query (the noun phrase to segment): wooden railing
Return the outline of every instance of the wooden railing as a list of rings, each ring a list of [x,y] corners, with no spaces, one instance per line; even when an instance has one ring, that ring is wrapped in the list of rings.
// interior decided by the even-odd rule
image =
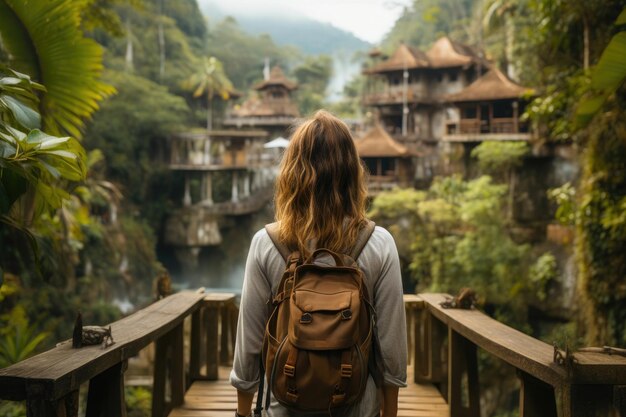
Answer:
[[[520,380],[519,417],[609,417],[626,416],[626,357],[592,352],[578,352],[569,356],[552,346],[509,327],[476,310],[445,309],[439,304],[449,298],[443,294],[421,294],[417,296],[405,296],[410,345],[415,366],[414,370],[415,382],[422,383],[426,382],[436,384],[449,404],[451,417],[480,417],[480,396],[477,349],[482,349],[514,367]]]
[[[127,416],[124,398],[124,374],[129,359],[154,342],[155,346],[155,357],[152,404],[152,417],[166,417],[172,408],[182,404],[186,389],[191,381],[203,379],[214,380],[218,378],[218,363],[228,363],[234,342],[237,311],[234,305],[234,295],[221,293],[207,294],[199,292],[178,292],[110,325],[115,343],[104,349],[100,346],[88,346],[73,350],[70,339],[50,350],[14,365],[0,370],[0,400],[26,401],[28,417],[74,417],[78,415],[79,389],[82,384],[90,382],[86,402],[86,417],[106,417]],[[190,318],[190,331],[185,332],[185,318]],[[190,342],[185,344],[185,334],[189,334]],[[190,348],[187,356],[185,346]]]
[[[166,417],[171,409],[183,403],[185,393],[191,382],[199,380],[217,380],[219,364],[228,364],[232,357],[238,311],[234,305],[234,294],[191,292],[183,292],[168,297],[110,325],[115,343],[109,347],[91,346],[73,349],[69,340],[44,353],[0,370],[0,399],[26,401],[28,417],[74,417],[78,415],[79,387],[89,381],[86,405],[86,417],[114,417],[126,415],[124,396],[124,374],[129,358],[155,342],[152,417]],[[477,352],[479,348],[515,367],[520,380],[520,417],[614,417],[626,415],[626,357],[593,352],[578,352],[569,356],[549,345],[511,328],[476,310],[444,309],[440,304],[449,297],[443,294],[405,295],[410,362],[413,366],[415,382],[435,384],[449,404],[451,417],[480,417],[480,391]]]

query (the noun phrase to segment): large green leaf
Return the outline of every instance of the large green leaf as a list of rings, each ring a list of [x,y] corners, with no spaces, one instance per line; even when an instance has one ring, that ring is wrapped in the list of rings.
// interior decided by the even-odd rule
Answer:
[[[0,95],[0,105],[4,104],[13,115],[17,122],[24,127],[30,129],[35,129],[40,127],[41,120],[39,114],[21,101],[13,97],[6,95]]]
[[[614,35],[600,57],[598,64],[593,69],[591,75],[591,94],[579,102],[576,113],[578,123],[584,126],[590,122],[594,116],[599,112],[607,98],[613,94],[626,80],[626,31],[622,31]],[[621,25],[626,24],[626,8],[624,8],[616,21],[616,25]]]
[[[80,27],[80,12],[83,5],[81,1],[52,0],[24,1],[20,0],[0,0],[0,34],[4,45],[11,54],[12,62],[18,70],[28,73],[47,88],[47,92],[43,97],[39,106],[43,119],[43,130],[55,135],[67,134],[80,139],[84,120],[98,109],[98,102],[114,92],[113,88],[100,81],[100,76],[103,69],[102,60],[102,49],[94,40],[84,37]]]
[[[600,91],[604,90],[615,91],[626,77],[626,30],[616,34],[611,40],[603,52],[599,61],[593,72],[591,86],[595,90]]]

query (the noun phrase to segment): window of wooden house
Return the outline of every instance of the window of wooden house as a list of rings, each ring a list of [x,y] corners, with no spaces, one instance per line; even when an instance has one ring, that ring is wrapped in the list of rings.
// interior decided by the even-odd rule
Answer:
[[[442,73],[438,73],[437,76],[437,81],[438,83],[442,83],[443,82],[443,78],[444,78]]]
[[[381,166],[381,175],[388,176],[395,176],[396,161],[395,158],[380,158]]]
[[[461,110],[461,118],[464,119],[476,119],[477,117],[477,111],[475,106],[471,106],[469,107],[462,107]]]
[[[377,158],[363,158],[363,160],[367,169],[369,173],[369,174],[375,176],[380,174],[377,173],[378,167]]]
[[[513,118],[513,106],[511,101],[500,101],[493,104],[493,118]]]
[[[449,77],[450,82],[456,82],[458,79],[458,74],[455,72],[454,72],[450,74]]]

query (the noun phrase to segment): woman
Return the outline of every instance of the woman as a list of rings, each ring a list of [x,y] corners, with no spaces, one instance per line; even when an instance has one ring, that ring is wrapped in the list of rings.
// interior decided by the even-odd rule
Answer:
[[[319,111],[296,129],[283,158],[276,184],[275,199],[276,219],[279,223],[279,236],[282,243],[305,254],[309,253],[308,244],[312,239],[317,242],[317,246],[344,253],[355,244],[360,230],[367,222],[365,215],[367,194],[364,171],[348,128],[342,121],[325,111]],[[377,390],[371,375],[361,400],[349,410],[349,417],[395,417],[397,413],[398,388],[406,385],[406,328],[398,254],[392,236],[384,229],[377,226],[357,260],[362,271],[377,314],[376,329],[382,359],[383,380],[381,389]],[[265,327],[269,314],[267,301],[276,293],[286,263],[264,228],[256,234],[252,241],[246,265],[233,367],[229,381],[238,391],[237,416],[249,416],[253,398],[261,378],[260,357]],[[297,416],[273,400],[267,415],[272,417]]]

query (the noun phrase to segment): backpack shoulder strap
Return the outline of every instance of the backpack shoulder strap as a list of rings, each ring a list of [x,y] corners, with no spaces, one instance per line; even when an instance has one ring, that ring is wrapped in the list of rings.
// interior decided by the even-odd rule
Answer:
[[[370,237],[373,233],[375,228],[375,223],[368,219],[365,227],[360,230],[357,240],[352,250],[349,255],[352,259],[356,261],[359,256],[366,245]]]
[[[275,246],[278,250],[286,263],[292,253],[292,252],[288,247],[281,243],[279,238],[279,234],[278,221],[270,224],[265,225],[265,228],[270,238]]]

